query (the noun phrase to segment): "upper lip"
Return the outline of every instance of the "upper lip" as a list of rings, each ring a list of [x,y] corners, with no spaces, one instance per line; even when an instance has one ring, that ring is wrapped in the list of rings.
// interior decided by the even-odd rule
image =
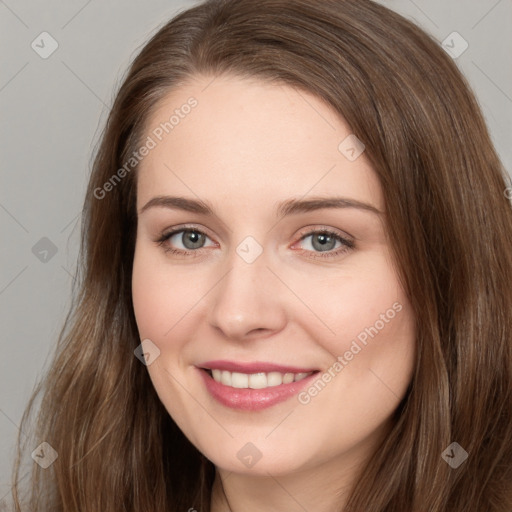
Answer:
[[[210,370],[214,369],[225,370],[231,372],[244,373],[248,374],[276,372],[285,373],[306,373],[318,371],[316,368],[304,368],[288,366],[267,362],[261,362],[257,361],[251,362],[237,362],[225,360],[215,360],[213,361],[207,361],[198,365],[196,367]]]

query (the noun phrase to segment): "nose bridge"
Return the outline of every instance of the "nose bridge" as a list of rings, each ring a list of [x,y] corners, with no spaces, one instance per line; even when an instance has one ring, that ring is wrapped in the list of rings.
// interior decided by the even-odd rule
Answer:
[[[225,336],[232,338],[242,338],[252,331],[257,330],[267,330],[272,331],[282,328],[285,319],[284,304],[281,300],[282,294],[276,289],[279,285],[278,280],[268,267],[270,262],[269,255],[253,237],[247,237],[233,249],[227,260],[227,272],[223,272],[223,277],[216,288],[216,292],[213,296],[213,303],[210,320],[211,324],[223,331]]]

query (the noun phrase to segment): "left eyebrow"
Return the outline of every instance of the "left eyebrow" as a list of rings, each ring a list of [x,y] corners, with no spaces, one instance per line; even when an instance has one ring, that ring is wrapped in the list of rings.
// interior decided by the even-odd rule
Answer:
[[[373,213],[379,216],[385,214],[374,206],[370,204],[350,198],[338,197],[330,197],[324,198],[320,197],[306,200],[291,199],[278,204],[277,213],[280,216],[302,213],[328,208],[332,209],[337,208],[354,208]]]
[[[370,204],[350,198],[338,197],[317,197],[306,200],[291,199],[281,202],[276,205],[276,215],[285,217],[284,216],[310,212],[322,209],[347,208],[354,208],[373,213],[379,216],[385,214],[374,206]],[[140,209],[139,214],[152,207],[162,207],[187,211],[208,216],[214,216],[213,206],[205,201],[182,197],[172,196],[156,196],[151,199]]]

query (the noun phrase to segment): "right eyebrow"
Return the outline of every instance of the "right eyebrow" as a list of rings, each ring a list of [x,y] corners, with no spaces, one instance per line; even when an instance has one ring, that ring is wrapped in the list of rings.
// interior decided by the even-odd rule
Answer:
[[[140,209],[139,214],[140,214],[152,207],[163,207],[171,209],[176,209],[206,215],[213,215],[213,209],[210,205],[203,201],[183,197],[169,196],[156,196],[150,200]]]

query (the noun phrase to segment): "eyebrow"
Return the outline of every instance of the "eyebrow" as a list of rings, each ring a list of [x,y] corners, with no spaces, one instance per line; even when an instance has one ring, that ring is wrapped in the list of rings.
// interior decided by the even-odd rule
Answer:
[[[322,209],[349,208],[357,209],[373,213],[379,216],[385,214],[374,206],[370,204],[350,198],[338,197],[315,197],[307,200],[295,199],[286,200],[276,205],[276,214],[283,217],[289,215],[305,213]],[[174,196],[156,196],[151,199],[140,209],[139,214],[153,207],[161,207],[179,210],[210,216],[214,216],[214,209],[208,202],[189,198]]]

